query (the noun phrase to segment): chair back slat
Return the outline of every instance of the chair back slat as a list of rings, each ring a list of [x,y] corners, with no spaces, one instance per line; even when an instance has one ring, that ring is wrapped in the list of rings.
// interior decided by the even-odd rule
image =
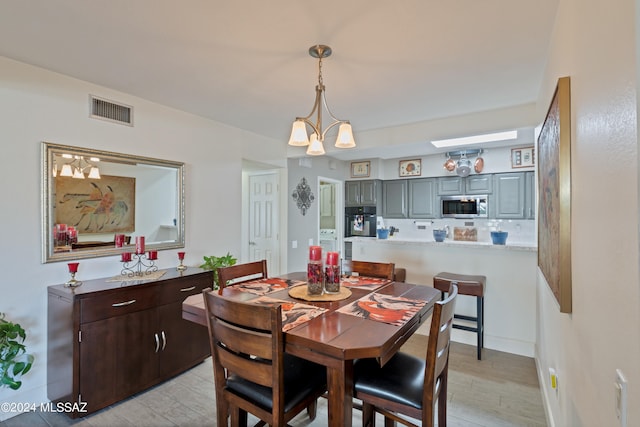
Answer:
[[[225,267],[221,267],[217,268],[219,287],[219,291],[221,294],[223,288],[231,285],[257,279],[266,278],[268,277],[267,266],[267,260],[262,260],[260,261],[251,262]]]
[[[348,260],[343,263],[343,271],[357,272],[361,276],[384,278],[391,280],[394,280],[395,264],[393,263],[388,263],[372,262],[351,260],[351,261]]]
[[[450,288],[446,299],[435,303],[433,311],[427,349],[423,396],[423,421],[433,423],[433,416],[434,404],[439,397],[446,399],[446,395],[441,395],[441,387],[446,387],[450,344],[450,338],[453,325],[454,310],[456,298],[458,294],[458,289],[456,285],[452,284]]]

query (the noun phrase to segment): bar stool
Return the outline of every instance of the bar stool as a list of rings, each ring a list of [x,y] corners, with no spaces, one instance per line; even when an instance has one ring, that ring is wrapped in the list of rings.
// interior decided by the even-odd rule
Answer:
[[[454,319],[458,319],[476,322],[476,327],[458,324],[454,324],[453,328],[474,332],[477,334],[477,359],[481,361],[481,351],[484,346],[484,292],[486,281],[486,277],[481,275],[468,275],[445,272],[440,272],[434,276],[433,281],[434,287],[442,292],[442,299],[444,299],[444,293],[448,291],[451,283],[458,285],[458,294],[474,296],[477,298],[477,311],[476,316],[459,315],[455,314]]]

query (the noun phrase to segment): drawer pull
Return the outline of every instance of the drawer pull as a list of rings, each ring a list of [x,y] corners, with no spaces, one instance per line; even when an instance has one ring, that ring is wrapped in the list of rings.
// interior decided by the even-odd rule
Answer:
[[[192,287],[184,288],[180,289],[180,292],[187,292],[195,289],[197,287],[195,286],[190,286]]]
[[[126,306],[132,304],[136,302],[136,299],[134,299],[129,301],[118,303],[116,303],[112,304],[112,307],[119,307]]]
[[[163,343],[162,344],[162,349],[164,352],[166,345],[166,336],[164,331],[162,331],[161,334]]]
[[[158,334],[154,334],[155,342],[155,353],[157,353],[159,349],[160,345]]]

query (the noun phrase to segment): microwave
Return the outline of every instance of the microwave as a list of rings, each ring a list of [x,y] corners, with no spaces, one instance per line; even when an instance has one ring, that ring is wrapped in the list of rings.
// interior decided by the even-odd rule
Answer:
[[[470,195],[468,196],[445,196],[441,197],[441,216],[444,218],[487,218],[488,214],[488,195]]]

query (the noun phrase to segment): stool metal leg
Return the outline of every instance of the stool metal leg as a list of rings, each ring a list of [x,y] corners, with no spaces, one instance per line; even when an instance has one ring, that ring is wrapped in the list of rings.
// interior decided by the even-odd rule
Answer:
[[[483,347],[484,321],[484,297],[477,297],[477,315],[476,320],[477,326],[476,330],[477,334],[477,359],[481,361],[481,351]]]

